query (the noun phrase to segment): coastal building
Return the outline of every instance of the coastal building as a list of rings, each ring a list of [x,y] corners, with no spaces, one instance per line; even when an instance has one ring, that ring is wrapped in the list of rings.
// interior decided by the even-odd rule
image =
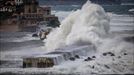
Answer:
[[[49,25],[51,26],[52,25],[48,23],[51,23],[51,21],[56,21],[54,25],[54,27],[59,25],[58,17],[55,17],[57,16],[51,14],[51,7],[45,6],[47,7],[40,7],[38,1],[36,0],[0,0],[0,17],[1,15],[0,22],[0,31],[36,31],[37,26],[38,28],[38,23],[42,21],[46,21],[48,24]]]

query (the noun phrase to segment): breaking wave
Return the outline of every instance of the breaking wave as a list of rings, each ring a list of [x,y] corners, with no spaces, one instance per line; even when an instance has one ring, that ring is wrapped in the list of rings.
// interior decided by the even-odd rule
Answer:
[[[101,40],[104,36],[105,38],[105,35],[109,33],[109,23],[110,19],[109,18],[102,7],[96,4],[94,4],[89,1],[87,1],[83,6],[81,9],[71,13],[67,18],[62,21],[60,27],[54,30],[47,36],[46,45],[45,45],[48,51],[49,50],[53,50],[60,47],[64,47],[65,45],[80,44],[92,44],[97,45],[101,43]]]

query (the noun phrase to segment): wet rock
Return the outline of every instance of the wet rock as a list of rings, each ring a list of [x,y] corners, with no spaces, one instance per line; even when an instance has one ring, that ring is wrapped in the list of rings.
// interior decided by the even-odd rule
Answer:
[[[103,56],[106,56],[107,54],[108,53],[103,53]]]
[[[111,52],[108,52],[106,53],[112,56],[115,56],[115,54]]]
[[[111,68],[107,65],[103,65],[107,68],[109,69]]]
[[[91,67],[94,69],[94,66]]]
[[[84,61],[88,61],[88,59],[84,59]]]
[[[110,52],[103,53],[103,56],[110,55],[111,56],[115,56],[115,54],[111,52]]]
[[[132,43],[134,43],[134,36],[130,36],[132,37],[128,37],[122,38],[126,41]]]
[[[124,55],[127,55],[127,53],[124,53]]]
[[[89,61],[94,60],[92,58],[88,57],[88,58],[83,61]]]
[[[92,56],[92,58],[96,58],[96,56]]]
[[[80,58],[79,55],[75,55],[75,58]]]
[[[97,75],[97,73],[93,72],[91,72],[91,75]]]
[[[112,53],[111,56],[115,56],[116,55]]]
[[[121,58],[121,56],[118,56],[118,58]]]
[[[89,57],[86,59],[90,60],[94,60],[92,58]]]
[[[38,35],[36,33],[31,36],[33,37],[38,37]]]
[[[113,52],[107,52],[107,54],[111,54]]]
[[[73,57],[68,58],[72,61],[74,61],[76,59]]]

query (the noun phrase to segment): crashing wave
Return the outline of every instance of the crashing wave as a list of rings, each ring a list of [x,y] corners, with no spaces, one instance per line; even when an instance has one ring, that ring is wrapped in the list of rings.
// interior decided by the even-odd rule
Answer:
[[[89,1],[87,1],[83,6],[81,9],[71,13],[65,20],[63,20],[60,26],[60,27],[53,31],[47,36],[46,45],[47,50],[53,50],[57,48],[62,47],[66,45],[79,44],[92,44],[97,45],[101,43],[101,40],[104,36],[105,38],[105,35],[109,33],[109,23],[110,19],[109,18],[102,7],[96,4],[94,4]]]

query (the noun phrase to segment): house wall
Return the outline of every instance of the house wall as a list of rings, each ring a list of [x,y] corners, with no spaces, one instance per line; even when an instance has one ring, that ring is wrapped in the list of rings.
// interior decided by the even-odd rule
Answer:
[[[34,58],[30,57],[32,58],[27,58],[23,59],[23,67],[25,68],[32,67],[36,67],[41,68],[50,67],[54,66],[54,62],[52,58],[51,60],[49,57],[49,59],[45,57],[40,57],[36,58],[32,57]]]
[[[0,25],[0,31],[4,32],[8,31],[9,32],[15,32],[20,31],[20,29],[18,25],[11,24],[9,25]]]

